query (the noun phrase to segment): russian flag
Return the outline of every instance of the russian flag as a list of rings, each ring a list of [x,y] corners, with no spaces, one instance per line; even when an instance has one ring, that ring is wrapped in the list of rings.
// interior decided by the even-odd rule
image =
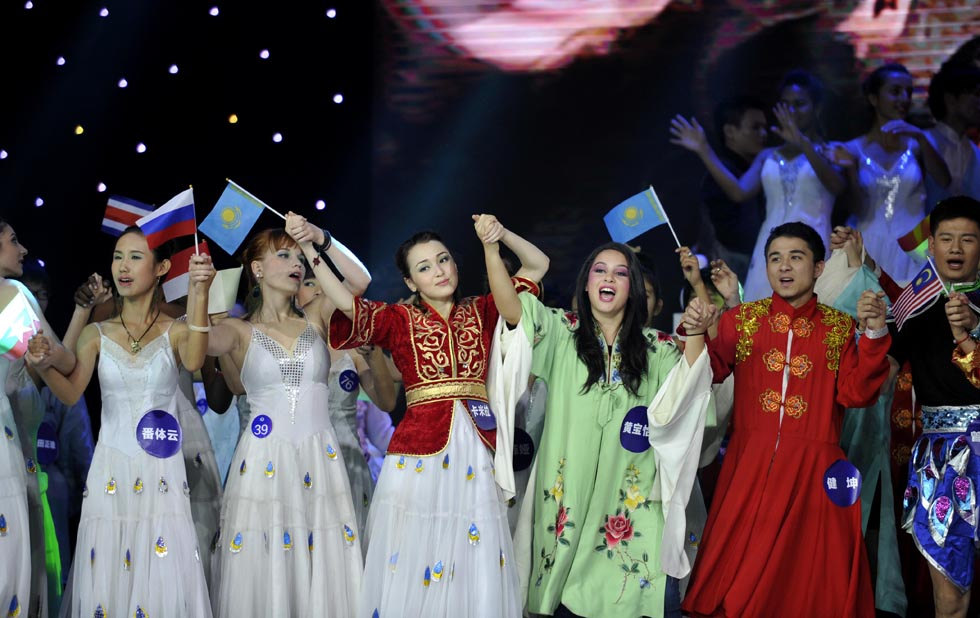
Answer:
[[[136,224],[137,220],[153,211],[153,207],[133,199],[120,196],[110,196],[102,223],[102,231],[116,237],[120,236],[126,228]]]
[[[162,206],[151,213],[138,219],[136,223],[142,230],[147,240],[150,249],[154,249],[168,240],[182,236],[196,234],[196,220],[193,195],[193,189],[187,189],[174,197]]]
[[[191,256],[198,252],[205,255],[211,255],[206,241],[201,241],[196,247],[192,246],[177,253],[171,257],[171,267],[162,284],[162,288],[167,303],[188,295],[189,263]]]

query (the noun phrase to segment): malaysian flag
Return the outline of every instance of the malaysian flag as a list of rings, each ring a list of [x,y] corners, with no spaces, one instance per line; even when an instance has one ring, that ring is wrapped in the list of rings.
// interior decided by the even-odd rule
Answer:
[[[123,231],[128,227],[135,225],[137,220],[153,211],[153,207],[133,199],[120,196],[110,196],[102,223],[102,231],[106,233],[117,237],[122,235]]]
[[[932,305],[933,303],[945,289],[943,283],[930,260],[921,270],[914,280],[903,290],[896,300],[891,309],[897,329],[900,331],[906,320]]]

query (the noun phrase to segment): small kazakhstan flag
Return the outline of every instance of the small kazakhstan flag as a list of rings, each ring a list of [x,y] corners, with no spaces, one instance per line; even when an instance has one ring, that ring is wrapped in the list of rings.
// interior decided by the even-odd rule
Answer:
[[[657,226],[664,224],[670,225],[667,215],[652,186],[646,190],[631,197],[616,206],[605,215],[604,221],[612,239],[617,242],[626,242]]]
[[[212,210],[200,225],[199,230],[210,238],[224,250],[231,255],[235,253],[246,237],[263,211],[267,206],[234,182],[229,180],[226,188],[223,192]]]

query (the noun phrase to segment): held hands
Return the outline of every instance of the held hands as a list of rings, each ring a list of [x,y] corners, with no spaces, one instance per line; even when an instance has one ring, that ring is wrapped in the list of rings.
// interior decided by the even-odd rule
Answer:
[[[501,241],[507,231],[494,215],[486,214],[473,214],[472,218],[474,222],[474,228],[478,237],[485,246],[494,245]]]
[[[884,299],[884,292],[880,291],[877,293],[871,290],[866,290],[857,301],[857,315],[859,328],[863,330],[878,330],[885,327],[885,321],[887,308]]]
[[[93,273],[76,291],[74,297],[75,304],[84,309],[88,309],[100,304],[112,298],[112,290],[106,284],[102,277],[98,273]]]
[[[207,293],[216,274],[216,271],[212,263],[211,256],[206,254],[191,255],[189,262],[189,267],[188,271],[190,288],[195,289],[203,293]]]
[[[688,305],[681,319],[681,324],[686,332],[688,337],[699,336],[703,336],[710,326],[714,324],[718,317],[718,308],[712,304],[704,303],[698,298],[694,296]]]
[[[25,359],[30,366],[39,370],[51,367],[51,355],[53,348],[51,341],[41,328],[28,342],[28,349],[25,355]]]
[[[680,146],[690,151],[700,154],[704,152],[708,149],[708,143],[705,132],[696,119],[692,117],[689,121],[680,115],[676,115],[671,121],[670,133],[672,136],[670,143]]]
[[[924,135],[921,129],[903,120],[896,119],[885,123],[880,129],[882,133],[896,136],[901,136],[917,138]]]
[[[774,114],[778,122],[778,126],[771,127],[771,131],[775,133],[788,144],[801,149],[810,140],[799,130],[798,126],[793,118],[789,108],[785,103],[779,103],[773,109]]]
[[[684,277],[692,287],[696,288],[698,285],[703,284],[700,271],[700,265],[696,255],[693,254],[688,247],[683,246],[675,249],[675,253],[679,254],[680,258],[680,264]]]
[[[950,296],[945,306],[946,315],[953,335],[955,340],[959,341],[968,335],[970,331],[977,327],[978,321],[978,317],[973,311],[970,306],[969,301],[965,294],[958,292],[953,292]]]
[[[287,213],[285,225],[285,230],[296,242],[302,246],[308,243],[323,245],[325,241],[324,233],[322,229],[308,222],[306,218],[291,211]]]
[[[830,240],[830,246],[831,250],[842,249],[845,251],[849,267],[861,266],[861,258],[863,251],[863,238],[860,232],[849,227],[841,226],[836,226],[833,231]]]
[[[731,270],[723,260],[718,259],[711,262],[711,279],[715,287],[725,300],[726,307],[732,308],[740,304],[741,300],[739,296],[739,284],[737,275]]]

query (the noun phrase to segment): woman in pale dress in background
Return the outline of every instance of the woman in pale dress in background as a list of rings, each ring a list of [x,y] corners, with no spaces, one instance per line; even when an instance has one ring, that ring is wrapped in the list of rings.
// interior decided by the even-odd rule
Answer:
[[[743,300],[747,302],[770,296],[772,292],[766,273],[765,242],[772,228],[790,221],[802,221],[818,231],[825,243],[829,242],[834,201],[846,188],[846,180],[831,158],[831,145],[824,140],[819,128],[817,110],[822,97],[822,88],[815,76],[796,69],[785,76],[779,90],[780,100],[774,110],[779,125],[771,129],[784,140],[784,144],[775,148],[767,148],[758,154],[750,167],[740,178],[736,178],[721,162],[707,141],[704,131],[695,119],[687,120],[679,115],[672,120],[671,142],[698,154],[711,176],[732,200],[740,202],[752,198],[762,189],[766,200],[766,217],[760,229],[745,284]]]
[[[932,208],[926,202],[925,176],[927,172],[943,188],[951,181],[947,166],[924,132],[906,121],[911,103],[913,81],[907,69],[901,64],[886,64],[873,71],[863,83],[862,89],[873,112],[872,126],[868,133],[847,143],[848,173],[851,179],[852,196],[850,225],[862,233],[867,254],[899,285],[904,286],[914,278],[925,262],[924,258],[913,258],[898,245],[898,239],[914,228]]]

